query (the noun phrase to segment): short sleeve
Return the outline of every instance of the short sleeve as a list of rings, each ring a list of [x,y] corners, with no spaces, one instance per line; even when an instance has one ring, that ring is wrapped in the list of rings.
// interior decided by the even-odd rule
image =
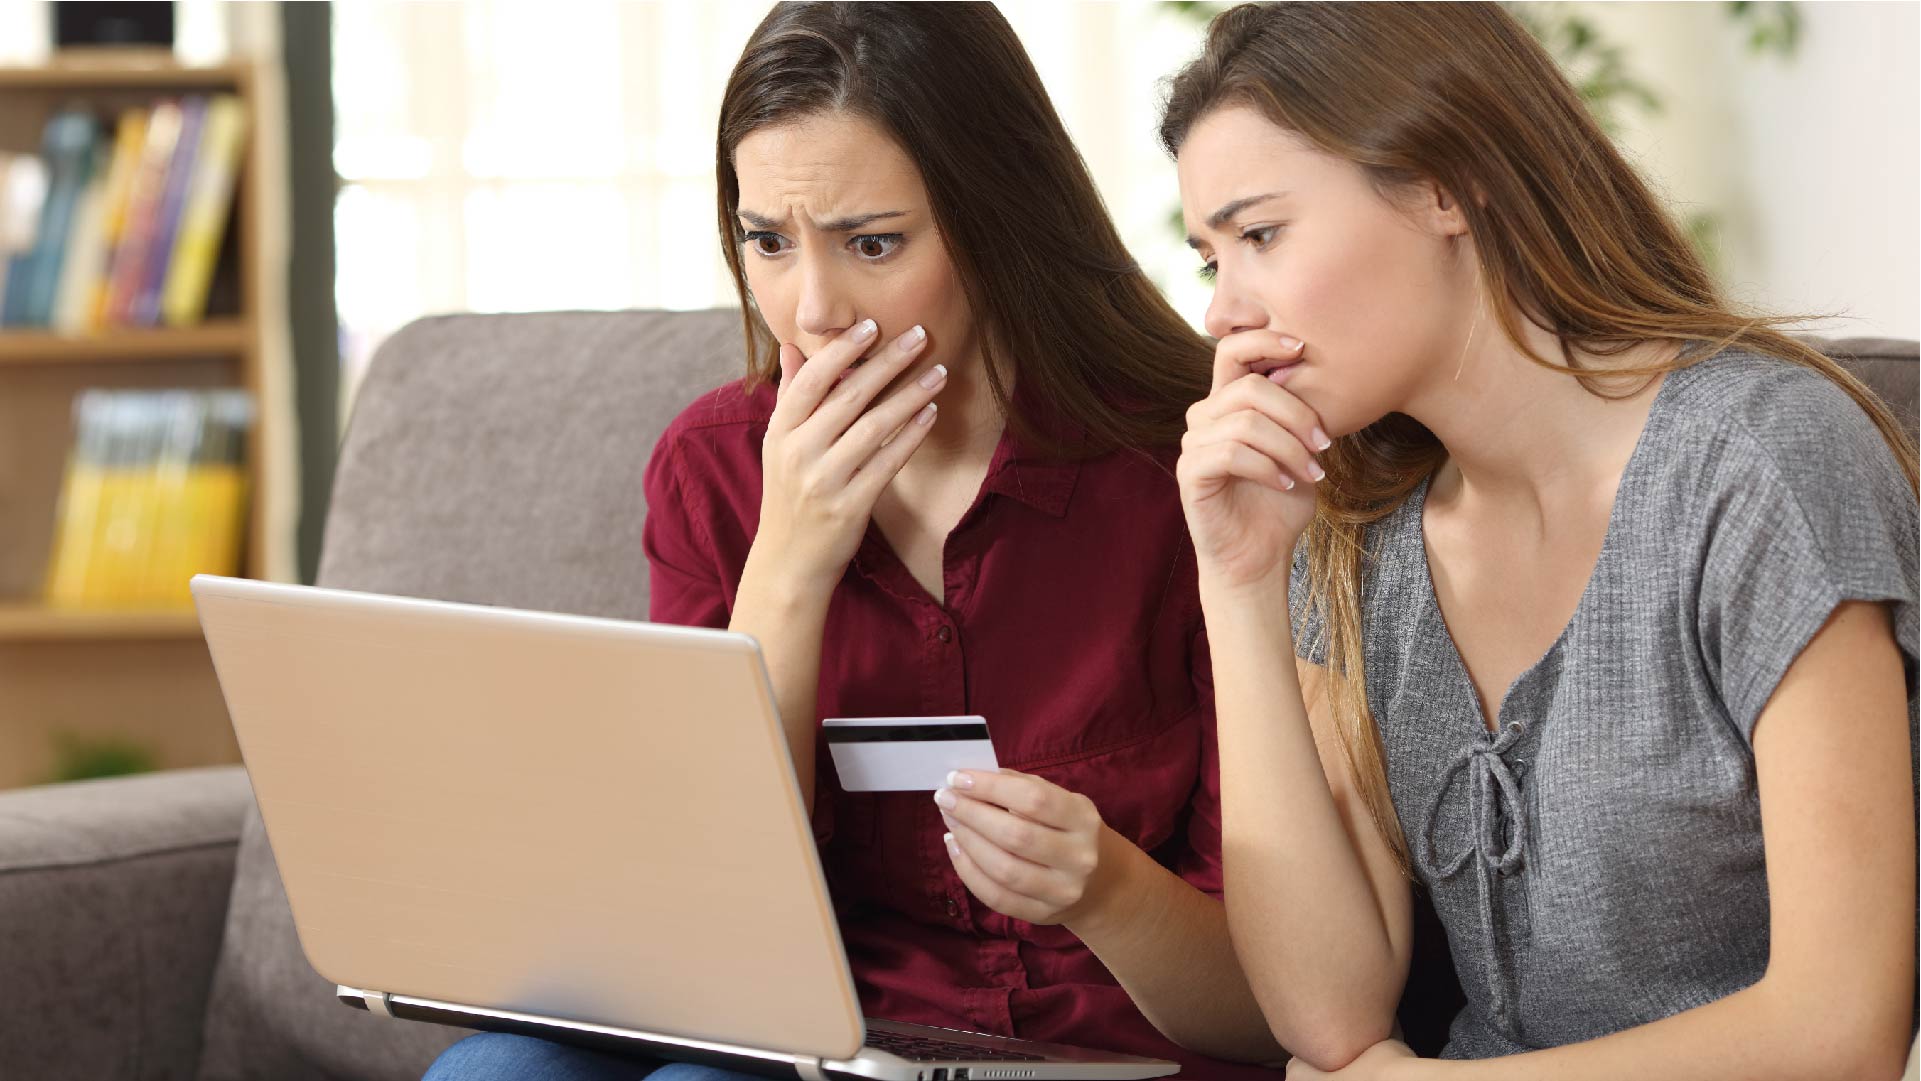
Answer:
[[[1224,889],[1219,749],[1211,665],[1211,654],[1204,626],[1199,626],[1193,635],[1190,656],[1198,698],[1196,707],[1200,726],[1201,750],[1199,775],[1188,810],[1187,842],[1176,867],[1176,873],[1196,889],[1219,898]]]
[[[1851,601],[1887,602],[1894,613],[1896,639],[1905,656],[1911,706],[1915,695],[1917,502],[1889,447],[1858,405],[1835,385],[1824,380],[1793,386],[1793,410],[1777,409],[1746,417],[1706,476],[1705,520],[1708,528],[1696,619],[1702,654],[1734,724],[1751,741],[1755,724],[1789,667],[1841,603]]]
[[[713,547],[699,527],[701,513],[690,505],[690,496],[680,475],[679,441],[671,431],[655,448],[642,481],[648,511],[643,525],[643,550],[648,562],[650,619],[657,623],[713,628],[726,628],[730,615]]]
[[[1310,603],[1311,583],[1308,561],[1308,544],[1304,535],[1296,546],[1290,573],[1289,596],[1290,616],[1296,653],[1302,659],[1319,666],[1326,667],[1328,648],[1325,622],[1320,609]]]

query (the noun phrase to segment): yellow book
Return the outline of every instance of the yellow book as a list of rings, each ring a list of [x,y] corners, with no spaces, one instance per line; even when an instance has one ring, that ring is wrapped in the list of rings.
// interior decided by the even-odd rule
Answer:
[[[234,95],[218,95],[209,100],[189,188],[161,296],[161,314],[167,326],[188,326],[204,318],[208,292],[231,207],[232,197],[243,150],[246,118],[243,103]]]
[[[49,606],[74,607],[85,604],[104,497],[106,431],[104,423],[105,400],[98,394],[83,394],[76,401],[74,410],[76,434],[65,473],[57,518],[56,531],[44,594]]]
[[[117,251],[125,232],[132,189],[145,144],[149,111],[142,108],[131,108],[122,112],[117,125],[114,148],[108,171],[103,209],[103,225],[101,241],[104,247],[99,274],[91,286],[91,296],[85,313],[86,329],[96,330],[104,326],[109,292],[112,253]]]

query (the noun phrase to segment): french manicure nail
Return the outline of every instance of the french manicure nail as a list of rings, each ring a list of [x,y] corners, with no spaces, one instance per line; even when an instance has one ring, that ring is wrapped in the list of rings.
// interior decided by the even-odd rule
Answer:
[[[958,771],[951,771],[947,778],[948,785],[952,788],[961,789],[968,789],[973,787],[974,783],[971,775]]]
[[[1327,450],[1331,445],[1331,440],[1324,432],[1321,428],[1317,427],[1312,431],[1312,436],[1316,450]]]
[[[1292,490],[1295,486],[1295,482],[1290,476],[1282,475],[1281,480],[1285,490]]]
[[[954,794],[949,788],[940,788],[934,794],[934,802],[944,809],[951,809],[955,807],[956,801]]]
[[[952,832],[943,833],[943,842],[951,857],[958,855],[958,847]]]
[[[1303,343],[1299,340],[1290,336],[1282,336],[1280,343],[1283,348],[1291,352],[1297,352],[1303,347]]]
[[[917,324],[898,339],[898,346],[903,349],[911,349],[920,345],[926,339],[926,333],[923,326]]]
[[[1325,472],[1318,462],[1311,461],[1309,468],[1310,475],[1314,481],[1319,482],[1325,479]]]
[[[877,332],[877,324],[870,318],[863,321],[854,328],[853,338],[857,342],[864,342],[872,338]]]
[[[933,369],[924,374],[918,381],[920,386],[925,389],[932,390],[939,386],[946,379],[947,371],[944,365],[936,364]]]
[[[915,423],[923,425],[932,423],[938,408],[937,403],[930,402],[915,416]]]

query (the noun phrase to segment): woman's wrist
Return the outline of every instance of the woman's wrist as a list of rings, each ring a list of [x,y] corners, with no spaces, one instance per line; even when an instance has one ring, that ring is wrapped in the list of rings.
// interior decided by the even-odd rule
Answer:
[[[801,562],[767,554],[763,549],[761,538],[756,538],[743,568],[736,607],[785,615],[801,614],[826,607],[839,577],[808,571]],[[785,546],[773,545],[777,551]]]
[[[1091,944],[1100,942],[1131,920],[1135,901],[1142,897],[1149,871],[1161,869],[1145,852],[1104,823],[1101,827],[1096,870],[1091,877],[1081,903],[1064,925],[1078,937]]]

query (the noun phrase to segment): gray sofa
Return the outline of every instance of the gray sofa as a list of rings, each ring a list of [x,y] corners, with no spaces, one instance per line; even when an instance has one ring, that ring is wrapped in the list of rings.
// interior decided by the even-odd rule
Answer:
[[[299,953],[288,908],[242,769],[226,767],[0,793],[0,1079],[119,1081],[408,1081],[459,1033],[343,1008]],[[328,521],[319,582],[333,587],[636,619],[648,612],[640,474],[656,436],[682,405],[740,370],[740,324],[736,312],[444,316],[410,325],[385,344],[361,392],[343,449]],[[1857,341],[1830,345],[1915,424],[1917,348],[1913,342]]]

